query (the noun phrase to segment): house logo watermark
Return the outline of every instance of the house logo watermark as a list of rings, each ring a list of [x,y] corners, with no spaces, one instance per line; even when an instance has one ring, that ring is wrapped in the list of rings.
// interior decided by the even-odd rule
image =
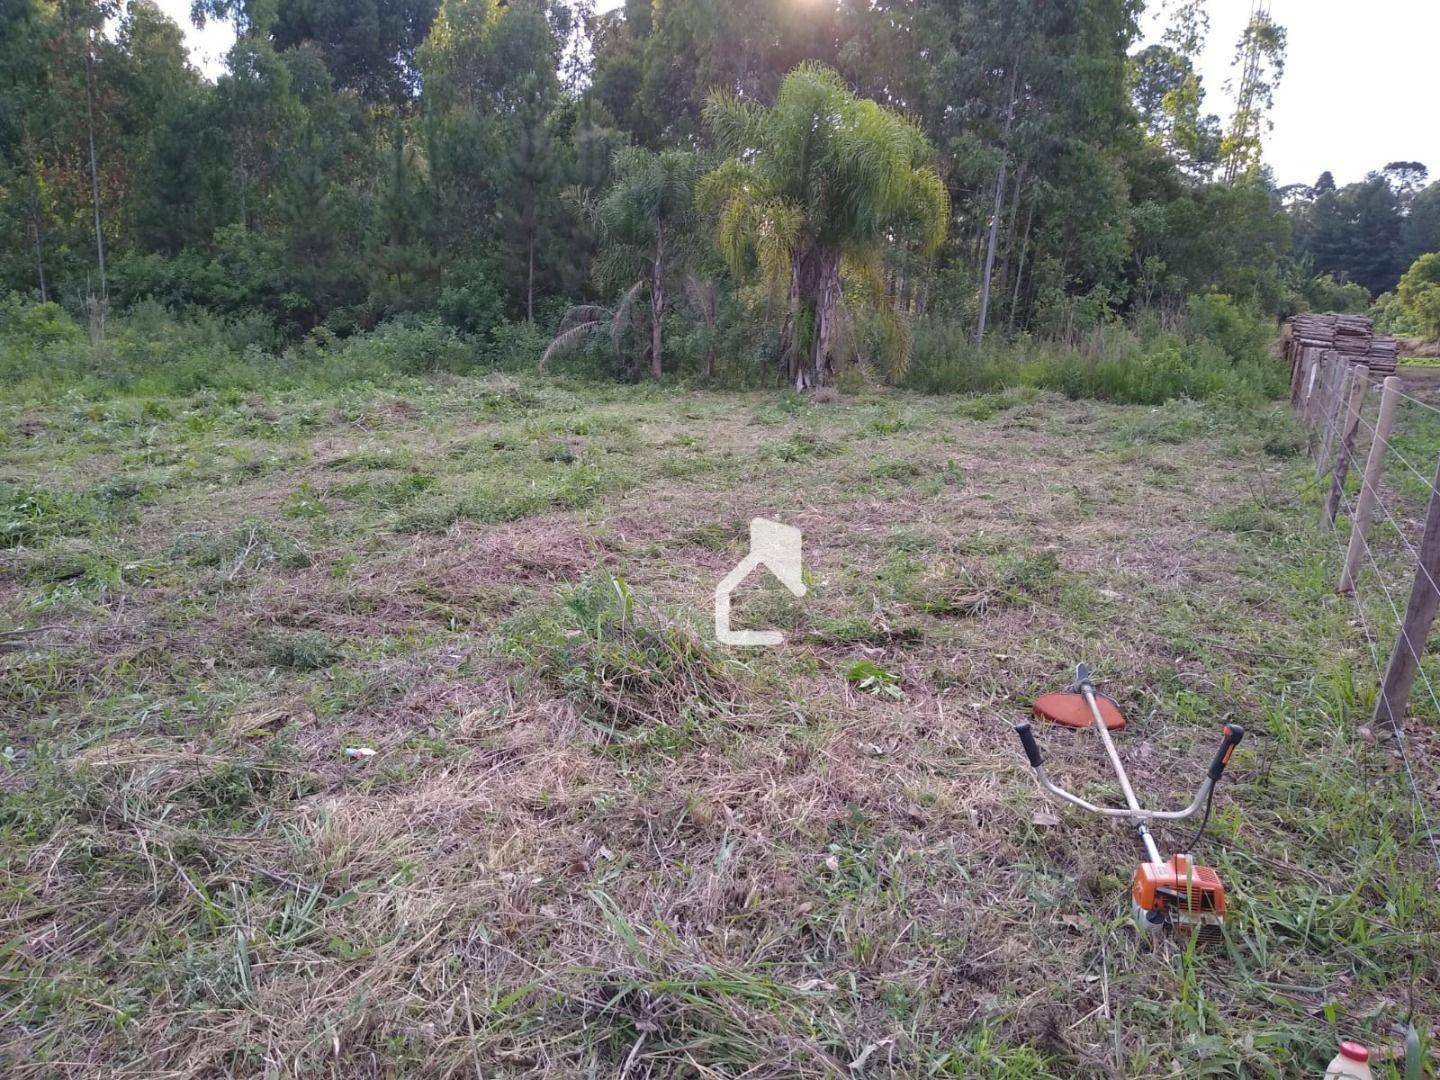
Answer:
[[[753,518],[750,524],[750,550],[748,555],[717,584],[714,597],[716,639],[723,644],[738,646],[773,646],[782,644],[784,639],[779,631],[760,631],[732,630],[730,624],[731,593],[757,568],[766,568],[796,597],[803,597],[807,590],[803,580],[802,559],[802,535],[799,529],[764,518]]]

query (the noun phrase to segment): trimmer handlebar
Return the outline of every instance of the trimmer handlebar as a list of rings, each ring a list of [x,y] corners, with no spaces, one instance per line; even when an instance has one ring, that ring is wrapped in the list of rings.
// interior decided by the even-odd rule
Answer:
[[[1023,722],[1015,726],[1015,730],[1021,741],[1028,760],[1031,767],[1038,769],[1043,765],[1043,758],[1034,735],[1030,722]]]
[[[1220,745],[1190,804],[1183,809],[1174,811],[1111,808],[1098,806],[1058,785],[1048,776],[1044,766],[1044,759],[1030,723],[1026,721],[1016,725],[1014,729],[1022,744],[1028,761],[1042,789],[1054,799],[1103,816],[1125,819],[1134,822],[1183,820],[1192,816],[1202,807],[1222,775],[1235,748],[1245,736],[1244,728],[1238,724],[1226,724]],[[1083,680],[1088,674],[1081,666],[1077,674]]]
[[[1242,740],[1245,734],[1244,728],[1237,724],[1226,724],[1224,728],[1224,735],[1206,774],[1212,782],[1219,782],[1235,748]]]

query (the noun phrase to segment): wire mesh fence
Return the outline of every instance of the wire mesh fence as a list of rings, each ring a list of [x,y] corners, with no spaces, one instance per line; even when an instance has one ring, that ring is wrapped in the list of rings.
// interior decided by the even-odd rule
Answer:
[[[1334,542],[1338,559],[1336,590],[1350,598],[1376,679],[1373,728],[1393,739],[1414,804],[1416,822],[1440,871],[1440,838],[1432,822],[1440,816],[1428,797],[1422,774],[1440,766],[1415,753],[1406,725],[1424,722],[1416,712],[1440,720],[1439,674],[1427,669],[1427,645],[1440,602],[1440,470],[1429,476],[1419,462],[1440,459],[1440,407],[1411,392],[1397,375],[1377,376],[1362,360],[1329,348],[1287,348],[1292,360],[1292,407],[1306,429],[1322,504],[1323,527]]]

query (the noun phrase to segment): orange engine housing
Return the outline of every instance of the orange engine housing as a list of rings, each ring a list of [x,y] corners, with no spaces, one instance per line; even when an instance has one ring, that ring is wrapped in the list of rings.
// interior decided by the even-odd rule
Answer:
[[[1132,899],[1141,910],[1147,912],[1164,912],[1188,921],[1221,922],[1226,912],[1226,899],[1223,885],[1213,869],[1195,863],[1188,854],[1175,854],[1166,863],[1142,863],[1137,867],[1132,883]]]

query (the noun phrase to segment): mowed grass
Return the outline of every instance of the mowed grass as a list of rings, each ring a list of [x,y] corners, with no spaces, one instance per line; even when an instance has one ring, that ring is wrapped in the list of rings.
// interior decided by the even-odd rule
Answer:
[[[123,398],[4,408],[0,519],[5,654],[0,655],[0,1071],[13,1076],[719,1076],[1317,1076],[1341,1035],[1370,1044],[1389,1076],[1408,1021],[1427,1033],[1438,1017],[1436,873],[1394,745],[1368,731],[1374,663],[1354,607],[1332,593],[1337,540],[1318,527],[1313,473],[1284,409],[1232,411],[1225,404],[1112,407],[1023,391],[944,399],[878,393],[836,401],[450,376],[338,393],[210,391],[173,399]],[[1063,684],[1076,660],[1088,660],[1133,721],[1121,741],[1145,800],[1178,805],[1198,781],[1227,719],[1248,727],[1198,852],[1226,881],[1234,913],[1217,948],[1137,941],[1128,924],[1127,881],[1139,854],[1128,831],[1065,811],[1050,825],[1010,729],[1035,694]],[[761,514],[804,529],[808,594],[802,601],[760,578],[737,599],[736,625],[783,629],[784,647],[733,654],[712,643],[710,590],[746,551],[748,519]],[[1042,732],[1056,774],[1096,800],[1119,796],[1089,737]],[[1433,816],[1440,816],[1439,717],[1418,697],[1409,748]]]

